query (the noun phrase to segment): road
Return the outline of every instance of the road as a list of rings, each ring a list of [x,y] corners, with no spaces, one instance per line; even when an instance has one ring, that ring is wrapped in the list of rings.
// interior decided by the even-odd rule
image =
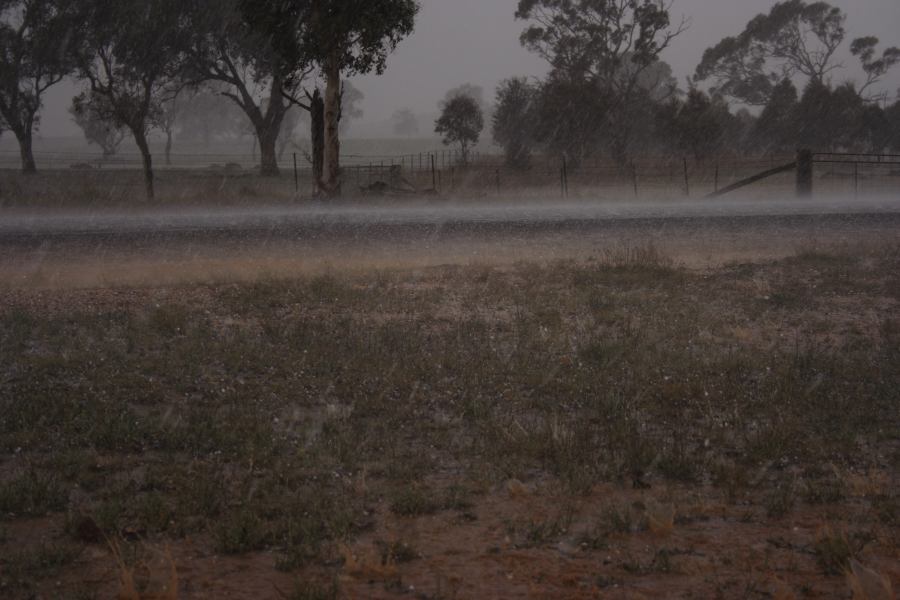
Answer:
[[[535,205],[425,205],[402,207],[276,207],[248,210],[214,210],[20,214],[0,212],[0,278],[8,285],[69,286],[159,283],[256,277],[262,274],[281,276],[344,269],[418,268],[438,265],[563,260],[601,256],[613,246],[651,244],[678,263],[690,267],[703,267],[741,260],[767,260],[789,255],[803,248],[853,244],[897,246],[900,235],[900,198],[885,197],[850,201],[835,199],[771,201],[702,201]]]

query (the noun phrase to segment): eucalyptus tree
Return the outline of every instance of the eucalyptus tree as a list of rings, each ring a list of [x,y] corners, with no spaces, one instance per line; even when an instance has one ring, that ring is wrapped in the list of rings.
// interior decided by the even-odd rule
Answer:
[[[847,16],[841,9],[823,1],[785,0],[774,5],[768,13],[758,15],[750,20],[739,35],[725,38],[705,51],[694,75],[695,82],[712,81],[713,91],[746,104],[763,106],[768,103],[777,85],[786,78],[791,79],[798,75],[815,84],[827,82],[827,75],[844,66],[837,60],[837,54],[846,37],[845,25]],[[877,37],[863,37],[852,41],[850,51],[859,58],[868,80],[857,90],[860,97],[900,61],[900,49],[891,47],[876,57]]]
[[[519,0],[516,17],[529,23],[520,38],[522,45],[546,60],[552,68],[547,84],[554,88],[583,90],[579,96],[592,101],[601,112],[583,110],[558,113],[561,127],[576,130],[587,126],[608,128],[614,157],[625,162],[628,142],[629,107],[641,92],[642,77],[659,61],[659,56],[686,27],[685,21],[673,25],[669,12],[670,5],[663,0]],[[564,110],[568,105],[559,94],[551,93],[550,97],[558,100],[549,104]],[[564,124],[560,122],[579,113],[590,122]],[[590,152],[589,144],[571,148],[577,152]],[[577,161],[584,156],[570,156]],[[603,98],[592,99],[595,94]]]
[[[142,156],[146,193],[149,200],[154,197],[153,161],[148,142],[148,133],[158,123],[164,104],[176,96],[180,90],[184,69],[188,38],[185,0],[84,0],[81,4],[82,16],[87,29],[80,58],[79,75],[88,82],[89,89],[74,101],[90,105],[102,119],[129,129]]]
[[[872,86],[880,82],[884,75],[900,62],[900,48],[894,47],[885,48],[879,56],[876,50],[880,40],[874,35],[855,39],[850,46],[851,53],[859,59],[863,70],[866,75],[866,80],[858,89],[858,93],[861,97],[865,97],[866,90]],[[885,94],[879,94],[878,98],[886,98]]]
[[[283,129],[282,125],[293,105],[309,111],[311,106],[304,103],[304,84],[314,69],[305,51],[303,37],[308,26],[309,0],[288,0],[277,2],[257,2],[250,0],[192,0],[190,25],[191,35],[188,78],[194,86],[215,81],[218,92],[235,103],[246,115],[254,130],[260,146],[260,173],[267,176],[278,174],[278,139]]]
[[[341,193],[340,163],[340,134],[342,78],[374,72],[380,75],[385,71],[388,56],[405,37],[412,33],[419,6],[415,0],[309,0],[302,30],[305,40],[303,46],[306,63],[316,65],[325,81],[323,104],[324,112],[324,172],[321,186],[326,195],[337,196]]]
[[[67,0],[0,0],[0,118],[16,137],[20,150],[22,172],[27,173],[37,172],[33,151],[33,133],[38,124],[44,93],[76,68],[75,49],[80,37],[81,21],[75,17],[74,3]]]

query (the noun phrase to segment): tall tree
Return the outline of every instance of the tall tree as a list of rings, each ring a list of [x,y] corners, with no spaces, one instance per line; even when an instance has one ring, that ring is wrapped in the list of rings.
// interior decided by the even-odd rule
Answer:
[[[82,6],[87,33],[79,67],[80,76],[89,82],[90,91],[81,95],[76,101],[89,104],[101,117],[117,126],[126,126],[131,133],[142,156],[147,198],[154,198],[153,162],[147,138],[149,132],[155,125],[165,102],[176,96],[183,69],[187,38],[183,0],[85,0]]]
[[[762,106],[768,103],[776,85],[783,79],[801,75],[808,81],[825,82],[828,74],[842,67],[835,56],[846,37],[845,23],[847,15],[838,8],[822,1],[786,0],[774,5],[769,13],[759,15],[752,19],[738,36],[726,38],[706,50],[694,76],[695,82],[711,80],[714,91],[743,103]],[[862,96],[866,89],[878,82],[884,74],[900,61],[900,48],[887,48],[880,57],[876,57],[877,37],[864,37],[853,40],[850,51],[860,58],[867,79],[857,92]]]
[[[38,124],[43,94],[75,69],[75,49],[81,35],[80,29],[81,21],[76,18],[75,3],[65,0],[0,0],[0,116],[16,137],[20,150],[22,172],[31,174],[37,171],[33,151],[33,133]]]
[[[537,89],[524,78],[512,78],[501,82],[496,91],[495,109],[492,118],[492,131],[494,142],[503,147],[507,165],[517,169],[525,169],[529,166],[535,138],[535,129]]]
[[[469,153],[471,146],[477,144],[484,125],[483,113],[476,100],[468,95],[457,95],[442,103],[442,112],[435,124],[435,132],[443,136],[444,145],[459,144],[461,157],[464,165],[468,164]]]
[[[196,0],[191,15],[192,39],[190,57],[190,77],[195,82],[217,82],[219,93],[233,101],[247,116],[255,132],[260,148],[260,173],[269,176],[279,174],[277,144],[283,121],[293,104],[309,110],[309,106],[302,102],[304,80],[313,71],[304,52],[302,39],[304,28],[308,26],[309,1],[300,0],[261,3],[250,0]]]
[[[590,90],[604,97],[597,104],[605,109],[603,115],[594,116],[595,125],[618,130],[617,135],[611,137],[614,156],[624,163],[628,141],[622,130],[629,117],[628,108],[639,93],[641,78],[676,36],[685,30],[685,22],[673,28],[667,4],[662,0],[519,0],[516,17],[530,23],[520,38],[522,45],[544,58],[553,67],[550,79],[556,86]],[[572,156],[577,161],[582,157]]]
[[[308,59],[320,67],[325,80],[324,109],[324,192],[330,195],[339,195],[341,190],[340,169],[340,131],[342,77],[373,72],[380,74],[385,70],[388,55],[394,50],[400,41],[412,32],[419,7],[415,0],[310,0],[308,17],[305,21],[306,43],[304,47]]]

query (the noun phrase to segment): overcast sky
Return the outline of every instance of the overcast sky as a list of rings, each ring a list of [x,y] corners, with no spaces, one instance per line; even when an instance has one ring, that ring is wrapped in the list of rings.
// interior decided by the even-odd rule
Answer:
[[[421,0],[421,8],[414,35],[403,41],[389,61],[386,73],[382,77],[368,76],[353,81],[366,94],[363,107],[366,122],[373,124],[387,120],[396,108],[408,106],[421,113],[432,112],[447,90],[463,83],[482,85],[489,100],[498,81],[514,75],[540,76],[546,71],[545,63],[519,46],[518,36],[526,24],[513,18],[518,0]],[[662,57],[672,65],[680,83],[692,73],[704,50],[726,36],[738,34],[750,18],[761,12],[767,12],[775,0],[673,0],[671,11],[673,20],[678,21],[683,16],[690,21],[690,29],[675,41]],[[848,38],[870,35],[878,36],[884,45],[900,45],[900,0],[831,0],[848,14]],[[51,92],[44,111],[42,131],[45,136],[77,134],[66,110],[75,89],[72,85],[62,85]],[[835,73],[834,83],[860,77],[854,58],[846,57],[848,68]],[[900,84],[900,73],[894,72],[884,87],[893,93]],[[356,131],[364,131],[370,127],[359,127]]]

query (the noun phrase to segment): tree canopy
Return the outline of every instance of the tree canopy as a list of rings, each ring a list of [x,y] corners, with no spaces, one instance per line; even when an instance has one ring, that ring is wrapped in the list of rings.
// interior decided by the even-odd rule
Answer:
[[[775,4],[767,14],[760,14],[750,20],[739,35],[725,38],[705,51],[694,75],[694,82],[712,81],[714,92],[750,105],[766,106],[778,82],[798,75],[804,76],[809,81],[825,81],[826,76],[842,66],[834,57],[846,36],[845,24],[846,14],[838,8],[822,1],[786,0]],[[875,83],[900,60],[900,49],[887,48],[880,57],[876,57],[877,37],[864,37],[853,40],[850,50],[860,58],[867,80],[858,91],[861,96],[864,90]]]
[[[190,34],[183,0],[85,0],[81,8],[88,29],[80,56],[79,72],[90,88],[75,101],[89,103],[96,114],[116,126],[125,126],[130,130],[143,158],[146,189],[149,198],[154,197],[152,158],[147,140],[148,131],[157,123],[162,110],[162,104],[176,95],[182,87],[186,55]]]
[[[78,18],[75,3],[65,0],[0,0],[0,118],[15,135],[19,143],[23,172],[32,173],[37,171],[32,149],[32,135],[37,126],[44,92],[74,70],[77,44],[82,34],[82,21]]]
[[[686,27],[685,22],[672,26],[667,3],[661,0],[519,0],[516,18],[530,22],[520,37],[522,45],[545,59],[553,68],[543,87],[541,120],[545,122],[557,111],[556,125],[541,125],[544,139],[563,151],[576,163],[595,148],[596,140],[604,139],[617,159],[624,163],[631,143],[633,108],[646,91],[640,88],[646,72],[659,62],[659,56]],[[588,134],[584,128],[605,130],[606,135]]]

